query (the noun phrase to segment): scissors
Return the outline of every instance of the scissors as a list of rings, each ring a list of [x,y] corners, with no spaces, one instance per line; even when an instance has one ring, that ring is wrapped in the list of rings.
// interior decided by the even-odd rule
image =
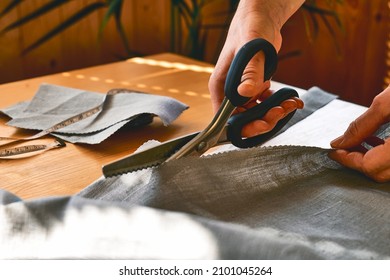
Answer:
[[[157,165],[184,157],[191,156],[200,156],[212,147],[227,143],[231,143],[235,146],[241,148],[247,148],[256,146],[261,144],[268,140],[278,132],[291,118],[296,110],[290,113],[278,122],[272,130],[266,133],[247,138],[241,137],[241,131],[245,125],[255,120],[260,119],[272,108],[279,105],[284,101],[294,97],[298,97],[298,93],[294,89],[288,88],[282,88],[260,103],[244,112],[232,115],[236,107],[244,105],[251,98],[240,95],[237,90],[241,82],[242,76],[245,68],[254,55],[261,51],[265,54],[264,77],[264,81],[269,80],[276,70],[277,64],[277,54],[272,44],[261,38],[257,38],[247,43],[238,51],[231,64],[228,71],[224,88],[225,93],[225,97],[219,109],[210,123],[203,131],[193,133],[188,135],[164,142],[154,147],[136,153],[103,166],[103,173],[105,177],[109,177],[139,170]]]

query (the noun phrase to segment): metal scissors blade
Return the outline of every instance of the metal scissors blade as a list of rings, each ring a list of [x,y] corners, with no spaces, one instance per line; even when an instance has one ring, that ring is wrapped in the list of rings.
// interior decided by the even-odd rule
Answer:
[[[242,81],[242,76],[246,67],[251,59],[259,52],[263,51],[265,55],[264,76],[264,81],[270,79],[276,70],[277,62],[277,54],[275,49],[271,43],[261,38],[257,38],[246,43],[236,54],[229,68],[226,78],[224,89],[225,97],[218,111],[209,125],[196,137],[169,158],[166,160],[168,161],[194,154],[201,155],[209,149],[217,144],[219,139],[236,107],[243,105],[249,101],[250,97],[241,96],[238,92],[238,88]],[[239,133],[241,136],[241,128]]]
[[[178,138],[161,143],[141,151],[135,153],[113,162],[103,166],[102,170],[105,177],[111,177],[152,167],[157,166],[165,162],[173,155],[184,146],[190,142],[202,132],[196,132]],[[229,142],[226,137],[226,133],[222,132],[221,136],[215,145],[218,145]]]
[[[295,90],[284,88],[275,93],[263,102],[244,112],[231,117],[237,106],[244,105],[250,98],[241,96],[238,92],[237,89],[241,82],[243,73],[247,65],[256,53],[263,51],[265,55],[264,80],[269,80],[276,69],[277,59],[276,51],[268,41],[259,38],[249,42],[240,49],[233,60],[228,72],[225,84],[225,97],[218,111],[211,122],[203,131],[194,133],[189,135],[165,142],[155,147],[134,154],[107,165],[103,167],[103,174],[108,177],[138,170],[149,167],[158,165],[162,163],[192,155],[199,156],[203,154],[212,147],[216,146],[223,143],[231,142],[235,146],[243,148],[256,146],[264,142],[270,138],[285,125],[295,112],[293,112],[278,122],[274,129],[267,133],[244,139],[241,136],[241,130],[248,123],[256,119],[260,119],[272,108],[279,105],[282,102],[292,97],[299,97]]]
[[[106,177],[110,177],[162,164],[162,163],[182,157],[191,155],[200,156],[211,147],[227,143],[233,143],[235,146],[244,148],[258,145],[264,143],[272,137],[290,120],[294,113],[294,111],[278,122],[273,130],[257,136],[253,138],[241,139],[241,130],[244,125],[256,118],[262,118],[268,111],[271,108],[282,101],[298,95],[296,91],[288,88],[284,88],[275,93],[262,103],[241,114],[233,115],[222,129],[218,126],[225,122],[220,120],[216,116],[209,126],[213,128],[208,128],[200,132],[196,132],[185,136],[170,140],[158,145],[136,153],[104,166],[103,173]],[[225,101],[229,106],[232,104]],[[225,108],[224,104],[221,108]],[[226,118],[228,114],[222,118]],[[228,107],[227,111],[231,110]],[[215,115],[220,117],[220,114]]]
[[[135,153],[113,162],[103,166],[102,170],[105,177],[110,177],[127,173],[151,167],[156,166],[162,163],[183,146],[196,136],[200,132],[198,132],[182,137],[167,141],[163,143],[158,145],[139,152],[135,152]]]

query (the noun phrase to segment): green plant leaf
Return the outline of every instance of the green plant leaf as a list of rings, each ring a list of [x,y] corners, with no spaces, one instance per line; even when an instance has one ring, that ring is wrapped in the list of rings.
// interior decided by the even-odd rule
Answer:
[[[121,21],[121,15],[123,3],[123,0],[108,0],[108,9],[104,16],[99,28],[98,39],[98,40],[102,40],[103,32],[107,25],[110,18],[114,17],[116,28],[119,34],[124,46],[124,47],[128,57],[132,54],[126,34],[124,27]]]
[[[118,14],[120,17],[123,1],[121,0],[110,0],[109,3],[108,9],[104,16],[104,17],[100,25],[99,32],[99,37],[101,37],[102,33],[106,26],[110,18]]]
[[[310,42],[312,43],[317,36],[319,32],[319,20],[323,22],[327,31],[328,31],[332,38],[333,39],[337,54],[340,58],[341,54],[341,50],[338,42],[336,32],[329,21],[329,19],[334,19],[339,29],[344,33],[344,28],[342,23],[335,9],[335,5],[343,4],[343,0],[329,0],[326,2],[331,8],[327,9],[318,7],[315,0],[307,1],[301,7],[306,10],[310,16],[311,20],[311,24],[304,13],[304,17],[306,32]]]
[[[187,28],[190,28],[192,20],[191,13],[187,4],[183,5],[178,5],[178,9],[180,14],[183,19],[185,24],[186,24]]]
[[[74,14],[66,20],[55,27],[47,33],[23,50],[22,54],[24,55],[43,44],[45,42],[52,38],[79,21],[86,17],[86,16],[99,9],[107,6],[108,5],[104,2],[95,2],[83,8],[79,11]]]
[[[5,15],[9,12],[15,8],[25,0],[14,0],[10,2],[0,13],[0,17],[4,16]]]
[[[120,19],[120,15],[121,15],[120,11],[117,13],[115,13],[115,21],[117,28],[118,31],[124,45],[126,51],[129,56],[131,53],[131,52],[127,38],[125,30],[122,23]]]
[[[338,43],[337,36],[331,25],[328,20],[328,18],[323,15],[321,15],[321,17],[330,34],[333,39],[334,44],[336,49],[337,55],[339,57],[341,57],[341,51],[340,47]]]
[[[318,6],[314,6],[307,4],[303,4],[303,6],[302,7],[309,11],[309,12],[322,15],[328,15],[333,17],[338,15],[332,10],[325,9],[317,7]]]
[[[69,1],[70,0],[54,0],[44,5],[16,21],[10,24],[1,30],[0,35],[9,31],[13,29],[21,26],[28,22],[33,20],[49,12],[54,9],[55,9]],[[19,3],[21,2],[17,3],[15,4],[21,4]]]
[[[302,55],[302,51],[300,50],[294,50],[283,54],[278,54],[278,60],[280,61],[294,57],[296,57]]]
[[[188,24],[186,25],[190,26],[190,23],[192,16],[191,16],[193,12],[192,12],[191,8],[186,1],[181,1],[179,2],[178,3],[178,8],[180,12],[180,14]]]
[[[310,43],[313,43],[315,39],[316,39],[319,32],[319,25],[317,20],[314,14],[313,13],[309,13],[308,16],[305,12],[303,15],[305,29],[306,31],[306,35]]]

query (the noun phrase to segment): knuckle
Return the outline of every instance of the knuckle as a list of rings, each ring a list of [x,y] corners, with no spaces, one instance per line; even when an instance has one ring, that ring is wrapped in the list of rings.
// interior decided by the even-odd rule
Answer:
[[[357,136],[359,132],[359,129],[357,121],[356,120],[352,122],[351,122],[347,130],[347,133],[351,136]]]
[[[371,110],[377,114],[381,114],[381,118],[387,120],[390,118],[390,113],[388,109],[388,107],[390,103],[390,92],[389,90],[388,94],[380,94],[374,97],[373,101],[370,107]]]
[[[371,107],[375,110],[376,110],[380,109],[383,105],[384,101],[383,99],[384,99],[382,95],[379,95],[375,96],[371,105]]]
[[[214,89],[217,85],[217,84],[222,82],[223,81],[221,77],[221,76],[218,75],[214,73],[213,72],[210,76],[208,83],[208,86],[210,90]]]
[[[224,83],[224,82],[226,79],[226,73],[224,73],[223,69],[220,68],[222,67],[215,67],[215,68],[212,72],[209,79],[209,84],[215,84]]]

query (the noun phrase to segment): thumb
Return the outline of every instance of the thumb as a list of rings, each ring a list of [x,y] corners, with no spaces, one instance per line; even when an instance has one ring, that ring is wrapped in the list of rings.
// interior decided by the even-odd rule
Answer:
[[[377,130],[385,121],[378,112],[376,112],[371,106],[367,111],[351,123],[343,135],[335,139],[331,143],[331,147],[338,149],[345,149],[353,147],[359,145],[368,137],[374,134]]]
[[[265,60],[263,52],[259,52],[252,58],[246,67],[242,76],[241,83],[238,88],[238,93],[243,96],[248,97],[252,97],[256,96],[264,91],[270,87],[270,82],[268,81],[264,82],[264,66]]]

